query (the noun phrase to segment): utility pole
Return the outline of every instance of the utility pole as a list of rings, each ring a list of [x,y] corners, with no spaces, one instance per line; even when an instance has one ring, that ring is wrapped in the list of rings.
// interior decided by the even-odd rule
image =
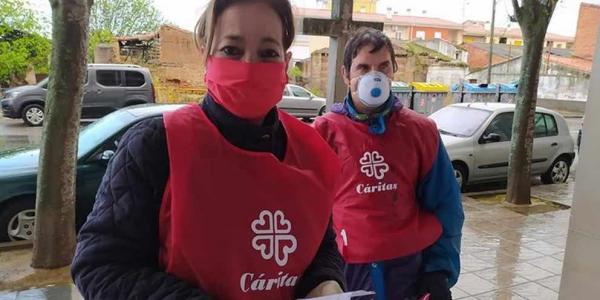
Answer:
[[[491,85],[492,67],[493,55],[494,37],[495,25],[496,5],[496,0],[492,0],[493,4],[493,8],[492,13],[490,41],[489,59],[488,70],[487,83]]]

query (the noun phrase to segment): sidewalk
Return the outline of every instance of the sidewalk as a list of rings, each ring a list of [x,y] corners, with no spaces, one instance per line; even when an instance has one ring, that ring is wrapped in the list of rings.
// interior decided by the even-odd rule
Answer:
[[[550,300],[558,298],[563,258],[567,235],[574,182],[556,185],[541,185],[532,187],[532,195],[542,200],[536,201],[537,205],[528,212],[516,212],[520,209],[502,204],[497,196],[466,195],[463,201],[466,219],[463,232],[462,249],[462,273],[456,286],[452,289],[454,299],[472,300],[477,299],[507,299]],[[51,286],[17,292],[0,292],[0,300],[31,299],[49,299],[54,300],[83,299],[72,285],[64,282]],[[10,269],[3,262],[2,256],[6,255],[0,252],[0,270]],[[563,205],[554,205],[543,200],[552,201]],[[3,279],[0,271],[0,282]]]
[[[507,299],[550,300],[558,298],[563,259],[569,223],[570,211],[566,206],[550,206],[542,207],[553,211],[537,213],[534,209],[530,214],[519,213],[498,202],[477,200],[466,195],[463,203],[466,217],[463,233],[462,250],[462,272],[458,283],[453,289],[453,299]],[[572,201],[574,182],[565,184],[557,185],[543,185],[532,187],[532,196],[570,206]]]

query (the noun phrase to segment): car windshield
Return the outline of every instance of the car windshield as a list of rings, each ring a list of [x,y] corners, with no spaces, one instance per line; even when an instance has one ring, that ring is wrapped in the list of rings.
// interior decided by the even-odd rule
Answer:
[[[110,114],[105,117],[98,120],[84,128],[80,133],[78,149],[78,159],[87,154],[107,139],[121,130],[133,121],[135,117],[131,113],[124,111],[123,111]]]
[[[43,87],[41,88],[47,89],[47,85],[49,80],[48,77],[44,79],[37,84],[38,87]]]
[[[450,106],[437,111],[429,117],[434,120],[441,134],[463,137],[470,137],[478,130],[489,116],[492,112],[483,110],[466,107]]]

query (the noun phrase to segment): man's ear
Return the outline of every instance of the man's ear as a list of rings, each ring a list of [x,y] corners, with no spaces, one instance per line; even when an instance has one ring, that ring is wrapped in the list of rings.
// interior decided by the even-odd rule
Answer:
[[[351,85],[349,76],[349,72],[346,70],[345,66],[341,66],[340,71],[343,79],[346,85],[349,86]]]

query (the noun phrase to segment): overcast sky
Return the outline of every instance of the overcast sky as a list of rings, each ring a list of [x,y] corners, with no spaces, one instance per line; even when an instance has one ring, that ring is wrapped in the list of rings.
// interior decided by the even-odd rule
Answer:
[[[412,15],[417,15],[442,18],[460,23],[465,20],[478,20],[487,21],[491,20],[492,10],[492,0],[379,0],[378,7],[379,12],[384,13],[389,6],[400,14],[410,14],[406,10],[410,9]],[[196,21],[206,6],[207,0],[154,0],[157,7],[168,21],[185,29],[192,30]],[[600,0],[561,0],[554,14],[549,31],[555,33],[570,36],[575,36],[579,7],[581,2],[600,4]],[[508,15],[512,13],[512,5],[510,0],[497,0],[497,12],[496,23],[498,27],[506,27],[508,23]],[[50,9],[47,0],[30,0],[37,9],[47,13]],[[315,7],[317,0],[292,0],[293,4],[300,6]]]

